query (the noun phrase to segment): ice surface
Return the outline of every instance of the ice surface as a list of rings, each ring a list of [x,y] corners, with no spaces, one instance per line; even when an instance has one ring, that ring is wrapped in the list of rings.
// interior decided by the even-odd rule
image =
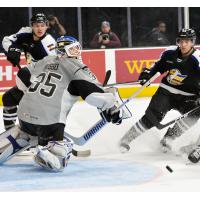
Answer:
[[[31,154],[18,156],[9,161],[0,167],[0,191],[33,191],[40,190],[55,191],[59,190],[64,191],[199,191],[200,179],[200,165],[186,165],[185,157],[176,155],[180,146],[187,144],[193,141],[198,137],[199,133],[198,129],[199,123],[181,138],[176,140],[173,145],[173,152],[168,154],[164,154],[160,151],[159,142],[166,130],[158,130],[154,128],[135,140],[131,145],[131,149],[129,153],[125,154],[120,154],[117,145],[120,139],[123,135],[143,114],[150,100],[149,98],[138,98],[127,104],[133,115],[132,119],[124,120],[123,124],[118,126],[109,124],[85,145],[81,147],[75,146],[76,149],[91,149],[92,155],[87,158],[75,158],[73,157],[65,171],[61,173],[53,173],[47,172],[39,168],[33,163]],[[100,119],[99,115],[96,109],[89,105],[83,102],[79,102],[73,108],[68,118],[66,130],[76,136],[80,136],[97,121]],[[165,117],[165,122],[177,116],[178,112],[172,111]],[[0,130],[3,131],[2,108],[0,111]],[[170,173],[165,169],[166,164],[170,166],[174,172]]]

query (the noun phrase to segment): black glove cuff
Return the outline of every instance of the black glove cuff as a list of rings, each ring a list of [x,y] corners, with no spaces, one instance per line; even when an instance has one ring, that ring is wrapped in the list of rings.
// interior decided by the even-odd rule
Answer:
[[[8,51],[9,52],[17,52],[21,54],[21,50],[18,48],[10,47]]]
[[[100,113],[101,117],[107,121],[107,122],[111,122],[111,117],[107,112],[107,110],[105,110]]]

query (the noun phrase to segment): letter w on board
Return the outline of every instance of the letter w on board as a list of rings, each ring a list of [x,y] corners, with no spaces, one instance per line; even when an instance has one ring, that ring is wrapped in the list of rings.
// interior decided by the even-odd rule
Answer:
[[[146,67],[146,68],[150,68],[152,65],[153,64],[157,61],[155,60],[125,60],[124,62],[126,66],[127,67],[130,74],[134,74],[134,72],[139,73],[143,70],[142,69]]]

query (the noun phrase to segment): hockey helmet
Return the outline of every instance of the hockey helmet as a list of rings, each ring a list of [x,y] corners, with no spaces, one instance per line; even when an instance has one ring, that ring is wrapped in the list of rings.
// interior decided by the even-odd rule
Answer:
[[[48,22],[47,18],[46,17],[43,13],[38,13],[34,15],[33,15],[31,19],[31,24],[36,23],[43,23],[47,24]]]
[[[81,49],[82,49],[80,44],[74,37],[70,36],[62,36],[57,39],[57,48],[58,54],[66,54],[70,57],[78,57],[80,54],[81,53]]]
[[[178,34],[177,41],[176,39],[177,43],[179,43],[180,39],[190,39],[195,45],[196,38],[196,34],[194,30],[189,28],[188,29],[185,28],[181,29],[181,30]]]

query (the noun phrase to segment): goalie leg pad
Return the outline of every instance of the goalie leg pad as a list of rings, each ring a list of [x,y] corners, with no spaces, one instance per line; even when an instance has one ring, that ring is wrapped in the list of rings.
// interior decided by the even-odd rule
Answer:
[[[0,135],[0,154],[1,152],[0,158],[0,162],[1,164],[6,161],[10,159],[14,156],[27,149],[33,146],[36,146],[38,141],[37,137],[35,137],[31,136],[24,132],[17,126],[14,127],[4,132]]]
[[[19,128],[18,126],[14,126],[14,127],[4,132],[0,135],[0,153],[2,153],[11,143],[8,137],[8,136],[12,136],[12,138],[16,139],[18,137],[19,133]]]
[[[38,141],[38,137],[36,137],[29,135],[25,132],[21,130],[18,126],[16,126],[4,132],[0,135],[0,153],[4,152],[6,148],[10,145],[13,145],[15,140],[16,141],[18,140],[16,139],[21,139],[25,140],[29,142],[32,147],[33,145],[33,147],[37,145]]]
[[[19,138],[15,140],[11,135],[9,136],[8,137],[9,141],[10,139],[10,143],[4,150],[1,154],[0,157],[0,164],[4,163],[5,161],[9,160],[16,155],[25,150],[29,148],[30,147],[30,143],[26,140],[22,138]]]
[[[71,155],[73,146],[73,142],[71,140],[67,139],[68,140],[58,141],[51,141],[47,143],[49,144],[43,147],[38,145],[36,152],[36,154],[34,157],[35,162],[42,167],[48,170],[54,171],[56,172],[63,171],[64,169],[67,165]]]

